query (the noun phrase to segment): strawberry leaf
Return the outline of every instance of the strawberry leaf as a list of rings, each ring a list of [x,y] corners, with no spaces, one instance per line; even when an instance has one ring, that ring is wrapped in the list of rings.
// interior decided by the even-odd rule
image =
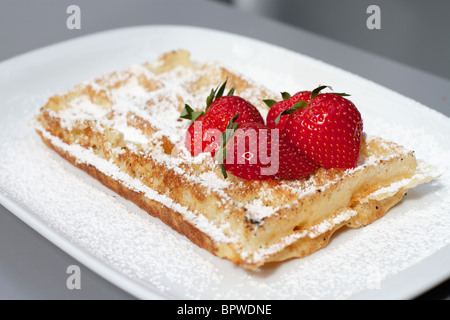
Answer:
[[[227,126],[227,129],[223,132],[222,133],[220,139],[220,144],[221,148],[219,152],[218,152],[216,156],[216,160],[218,161],[221,171],[225,179],[227,179],[228,175],[224,166],[224,162],[226,158],[227,154],[227,145],[230,140],[238,127],[238,123],[234,122],[239,118],[239,114],[237,114],[230,120]]]
[[[311,100],[312,100],[320,94],[322,90],[326,89],[324,88],[330,88],[328,89],[333,90],[331,86],[319,86],[319,87],[313,90],[311,94]],[[334,93],[333,91],[333,94],[345,97],[351,95],[344,93]]]
[[[331,86],[319,86],[319,87],[313,90],[311,94],[311,100],[313,100],[316,96],[320,94],[320,92],[326,88],[330,88],[328,89],[333,90]]]
[[[270,108],[272,108],[275,103],[276,105],[277,101],[271,99],[267,99],[262,101]]]
[[[293,113],[297,111],[306,107],[307,107],[308,103],[308,102],[302,100],[293,105],[291,108],[287,109],[279,114],[277,118],[275,120],[275,124],[278,125],[281,119],[281,116],[288,115]]]
[[[281,92],[281,94],[284,101],[285,99],[285,101],[291,98],[291,95],[287,92]]]
[[[217,88],[216,89],[212,89],[209,95],[206,100],[206,105],[205,112],[206,112],[214,101],[219,98],[223,96],[228,80],[228,78],[223,84],[219,84]],[[234,95],[235,90],[234,86],[228,93],[227,95],[229,96]]]
[[[342,93],[332,93],[336,95],[343,96],[341,97],[352,96],[350,94]]]
[[[228,175],[224,165],[222,164],[219,165],[219,166],[221,170],[222,176],[223,174],[224,179],[227,179],[228,177]]]
[[[214,100],[215,99],[215,95],[216,93],[214,89],[212,89],[209,96],[207,97],[206,102],[206,106],[205,111],[207,111]]]
[[[185,104],[185,108],[183,110],[180,115],[180,118],[192,121],[193,122],[197,120],[200,116],[204,115],[204,112],[200,111],[195,111],[187,104]]]
[[[220,86],[220,87],[216,95],[214,100],[218,98],[223,96],[227,83],[228,79]]]

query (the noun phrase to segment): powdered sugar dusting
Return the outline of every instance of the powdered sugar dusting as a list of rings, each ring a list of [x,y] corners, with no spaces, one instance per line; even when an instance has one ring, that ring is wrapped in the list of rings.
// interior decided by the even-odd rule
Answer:
[[[233,242],[233,240],[225,235],[220,229],[213,225],[202,215],[190,211],[184,207],[165,196],[160,194],[144,185],[136,179],[132,178],[123,172],[112,163],[102,159],[89,150],[76,145],[68,145],[64,143],[58,138],[53,136],[41,128],[40,130],[45,138],[49,139],[52,143],[52,144],[74,156],[80,161],[93,166],[106,175],[111,177],[116,180],[121,182],[124,186],[132,190],[140,193],[144,193],[147,198],[158,202],[165,206],[174,210],[182,214],[186,220],[190,222],[203,232],[209,235],[212,239],[218,243],[227,242]]]
[[[364,290],[375,289],[380,282],[397,274],[450,244],[450,198],[450,152],[448,148],[449,136],[443,128],[448,128],[449,119],[439,121],[447,126],[423,126],[414,114],[406,114],[405,123],[392,122],[370,111],[378,108],[389,111],[393,106],[379,106],[372,108],[374,103],[370,98],[358,97],[367,132],[390,139],[416,151],[416,155],[437,167],[442,174],[440,179],[410,191],[406,199],[387,216],[366,228],[342,233],[325,249],[303,259],[286,262],[276,268],[254,273],[239,269],[201,250],[184,238],[103,187],[77,169],[70,166],[43,145],[24,119],[29,119],[49,97],[49,93],[37,96],[31,93],[2,100],[2,112],[5,116],[0,119],[0,146],[3,155],[0,164],[0,189],[2,194],[21,204],[53,230],[98,259],[136,281],[171,297],[199,299],[287,299],[298,298],[319,299],[323,298],[340,299],[349,298]],[[270,84],[272,72],[256,66],[258,77]],[[421,117],[438,118],[436,114],[421,108]],[[216,184],[214,176],[206,175],[201,178],[208,184]],[[135,132],[128,132],[128,137],[139,143],[140,136]],[[262,203],[254,202],[254,210],[259,209]],[[247,64],[242,70],[252,71],[251,65]],[[324,224],[319,227],[321,232],[329,227]],[[174,141],[178,139],[173,132],[169,132]],[[142,93],[136,92],[136,100]]]
[[[246,207],[248,209],[247,216],[249,219],[253,219],[257,221],[261,221],[265,218],[268,217],[277,212],[278,208],[274,208],[266,205],[263,203],[262,199],[257,199],[247,204]]]

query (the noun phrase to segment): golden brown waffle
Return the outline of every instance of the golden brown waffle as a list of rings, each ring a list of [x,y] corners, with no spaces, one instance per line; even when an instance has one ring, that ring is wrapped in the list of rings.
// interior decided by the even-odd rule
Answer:
[[[98,77],[80,84],[66,94],[53,96],[36,117],[36,129],[46,144],[71,163],[87,172],[108,187],[162,221],[201,247],[218,256],[250,269],[258,268],[268,262],[303,257],[325,246],[334,232],[345,226],[356,228],[367,225],[379,218],[402,199],[408,189],[436,178],[432,167],[416,160],[413,152],[395,144],[378,138],[364,135],[358,166],[351,170],[326,170],[322,168],[306,180],[292,181],[245,181],[232,176],[225,180],[210,155],[191,156],[184,146],[184,137],[189,123],[178,118],[185,104],[202,108],[211,89],[227,79],[230,87],[234,86],[237,94],[250,101],[265,115],[268,111],[262,99],[281,99],[278,95],[239,74],[228,69],[215,62],[199,63],[191,60],[189,51],[179,50],[162,55],[157,62],[135,65],[127,69]]]

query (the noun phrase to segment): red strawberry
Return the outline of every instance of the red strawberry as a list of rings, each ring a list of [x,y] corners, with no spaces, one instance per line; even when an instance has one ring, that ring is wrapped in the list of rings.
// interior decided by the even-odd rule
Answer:
[[[203,152],[210,144],[216,140],[214,136],[210,134],[212,129],[212,124],[208,117],[203,112],[199,111],[194,111],[190,106],[186,104],[185,108],[179,118],[190,120],[191,124],[188,129],[186,133],[185,141],[185,145],[186,149],[190,152],[192,156],[197,156]],[[220,135],[220,130],[217,134]]]
[[[227,80],[221,85],[219,85],[216,89],[212,89],[210,94],[207,98],[205,111],[194,111],[190,106],[186,104],[184,109],[180,116],[183,119],[191,120],[192,122],[186,134],[186,138],[185,142],[186,148],[190,151],[192,156],[196,156],[203,152],[210,152],[214,155],[216,151],[220,146],[218,143],[214,143],[215,141],[219,142],[217,137],[226,129],[229,122],[236,114],[240,115],[237,123],[255,122],[264,124],[264,120],[258,110],[252,104],[240,97],[234,95],[234,88],[230,90],[226,96],[223,96],[227,84]]]
[[[352,168],[356,167],[359,154],[363,127],[363,122],[360,114],[355,105],[349,100],[345,98],[346,94],[338,94],[332,93],[318,94],[326,86],[322,86],[314,90],[309,104],[300,112],[295,112],[290,115],[285,125],[285,130],[291,144],[295,145],[301,152],[316,163],[326,168]]]
[[[282,93],[283,100],[278,102],[271,100],[263,100],[270,108],[270,110],[267,116],[267,126],[273,129],[279,129],[279,170],[275,177],[277,179],[284,180],[282,179],[291,180],[303,178],[316,170],[319,167],[302,154],[298,149],[291,145],[284,129],[286,121],[290,114],[281,115],[284,111],[292,109],[299,109],[310,101],[312,91],[301,91],[292,96],[287,93]]]
[[[284,180],[295,180],[307,177],[315,171],[319,166],[317,165],[304,155],[297,149],[290,144],[285,132],[281,134],[279,142],[279,167],[278,171],[275,176],[275,179]]]
[[[240,125],[234,122],[238,117],[238,115],[231,120],[221,138],[223,148],[221,153],[218,154],[219,161],[224,177],[227,178],[227,172],[246,180],[265,180],[270,178],[279,180],[288,179],[298,179],[303,178],[316,170],[318,166],[314,164],[305,157],[288,143],[285,136],[279,137],[279,129],[271,129],[265,125],[259,123],[251,122]]]
[[[211,122],[208,117],[203,114],[193,121],[188,129],[186,134],[185,145],[187,149],[191,154],[192,156],[196,156],[200,154],[206,150],[210,144],[216,141],[216,137],[211,133],[213,128],[211,126]]]
[[[267,125],[271,128],[277,128],[281,130],[285,127],[285,122],[290,115],[284,115],[280,116],[280,114],[289,109],[297,107],[301,107],[303,105],[302,101],[309,102],[311,97],[312,91],[301,91],[292,96],[287,93],[282,93],[283,99],[282,101],[277,102],[273,100],[263,100],[270,108],[270,109],[267,115]]]

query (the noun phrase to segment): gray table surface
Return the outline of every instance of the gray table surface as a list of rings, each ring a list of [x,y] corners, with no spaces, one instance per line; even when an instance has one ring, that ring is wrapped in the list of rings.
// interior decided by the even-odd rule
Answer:
[[[60,0],[1,0],[0,5],[0,62],[31,50],[72,38],[109,29],[131,26],[161,24],[191,25],[227,31],[261,40],[312,56],[381,84],[418,101],[450,117],[450,81],[375,55],[287,25],[254,15],[246,14],[235,9],[212,1],[200,0],[135,0],[131,1],[121,0],[72,1]],[[131,295],[116,287],[62,251],[25,224],[2,206],[0,206],[0,299],[135,299]],[[66,26],[67,15],[66,10],[70,4],[77,4],[82,10],[81,30],[69,30]],[[81,290],[69,290],[66,285],[67,269],[69,265],[78,265],[81,269]],[[450,299],[450,280],[418,297],[420,299]]]

